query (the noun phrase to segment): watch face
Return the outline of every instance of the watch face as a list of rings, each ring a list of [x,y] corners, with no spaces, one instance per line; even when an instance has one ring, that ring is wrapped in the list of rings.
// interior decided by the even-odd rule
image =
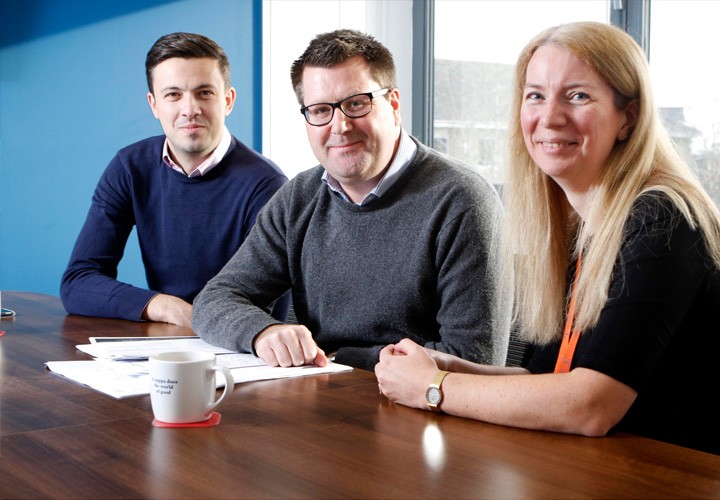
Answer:
[[[440,388],[432,387],[427,389],[426,396],[427,403],[431,405],[436,405],[440,403],[441,399],[441,393],[439,389]]]

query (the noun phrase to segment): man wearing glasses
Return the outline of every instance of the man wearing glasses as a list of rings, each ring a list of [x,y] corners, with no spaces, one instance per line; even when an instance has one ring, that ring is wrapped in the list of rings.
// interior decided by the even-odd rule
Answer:
[[[332,356],[337,362],[372,371],[382,347],[408,337],[425,346],[476,361],[504,364],[509,331],[509,304],[497,286],[501,207],[496,192],[485,180],[459,163],[419,143],[402,130],[399,93],[392,54],[372,37],[349,29],[318,35],[291,68],[291,78],[306,124],[308,139],[320,165],[301,173],[282,187],[261,212],[248,239],[220,273],[209,282],[194,302],[193,323],[196,333],[210,343],[244,352],[253,352],[272,366],[325,365]],[[298,324],[282,324],[268,315],[269,305],[290,286]]]

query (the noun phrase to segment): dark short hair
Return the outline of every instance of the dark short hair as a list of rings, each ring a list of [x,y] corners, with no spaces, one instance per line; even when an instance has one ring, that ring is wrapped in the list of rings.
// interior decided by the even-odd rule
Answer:
[[[314,67],[330,68],[342,63],[356,56],[362,56],[368,64],[372,78],[384,88],[396,88],[396,71],[393,57],[390,51],[373,37],[359,31],[346,29],[342,29],[317,35],[310,43],[302,55],[291,65],[291,82],[300,106],[304,105],[302,79],[304,69],[309,66]]]
[[[147,54],[145,65],[149,92],[153,92],[152,75],[154,68],[167,59],[176,58],[188,59],[195,58],[211,58],[216,60],[224,80],[225,90],[230,89],[230,66],[227,56],[222,48],[216,42],[205,36],[193,33],[175,32],[161,37],[155,42]]]

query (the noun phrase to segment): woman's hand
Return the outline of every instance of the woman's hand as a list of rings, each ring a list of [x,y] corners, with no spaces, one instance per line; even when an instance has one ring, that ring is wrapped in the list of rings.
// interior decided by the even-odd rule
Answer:
[[[439,370],[450,371],[457,371],[453,365],[456,364],[455,361],[458,360],[457,356],[427,348],[424,348],[426,352],[435,362]]]
[[[397,344],[391,344],[382,349],[375,371],[380,390],[390,401],[408,406],[423,409],[428,409],[424,393],[438,371],[437,363],[424,348],[408,339],[404,339]]]

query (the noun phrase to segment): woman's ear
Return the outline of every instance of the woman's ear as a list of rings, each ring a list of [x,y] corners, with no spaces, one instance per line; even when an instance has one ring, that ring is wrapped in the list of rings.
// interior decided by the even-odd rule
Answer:
[[[626,121],[619,131],[617,139],[621,141],[625,141],[629,136],[631,132],[637,121],[639,113],[639,104],[637,98],[628,104],[625,109],[624,112],[626,119]]]

